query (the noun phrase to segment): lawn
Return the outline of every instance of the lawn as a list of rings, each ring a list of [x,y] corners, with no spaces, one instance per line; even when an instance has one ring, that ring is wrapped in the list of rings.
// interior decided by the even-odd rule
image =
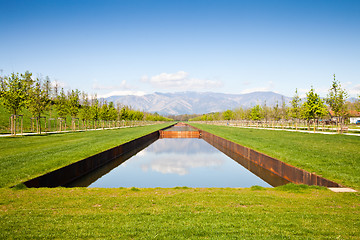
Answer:
[[[346,186],[355,188],[360,190],[360,137],[356,136],[349,136],[337,134],[335,135],[329,135],[305,133],[280,131],[238,128],[233,127],[198,124],[192,124],[192,125],[214,134],[271,156],[290,164],[303,169],[317,174]]]
[[[29,239],[49,238],[54,239],[73,239],[77,238],[86,239],[194,239],[359,239],[360,233],[360,198],[358,193],[346,193],[338,194],[325,189],[317,189],[313,187],[293,186],[287,186],[273,189],[263,189],[259,187],[254,187],[250,189],[196,189],[177,188],[169,189],[91,189],[83,188],[66,189],[62,188],[48,189],[30,189],[24,190],[0,189],[0,238]]]
[[[275,188],[264,188],[256,186],[247,189],[215,188],[193,188],[179,187],[170,189],[156,188],[147,189],[127,188],[106,189],[96,188],[55,188],[21,189],[22,185],[12,188],[6,188],[23,181],[144,135],[169,125],[169,124],[141,127],[123,129],[21,137],[0,138],[0,239],[149,239],[153,238],[162,239],[360,239],[360,193],[334,193],[325,188],[291,184]],[[350,136],[328,136],[260,130],[199,126],[208,131],[290,162],[308,168],[333,176],[334,166],[326,168],[317,162],[331,155],[354,157],[354,172],[359,172],[358,139]],[[338,168],[340,183],[350,182],[354,187],[359,186],[356,174],[349,171],[347,166],[343,163],[345,170]],[[305,156],[311,152],[306,148],[311,148],[317,157],[312,162],[301,157],[300,151]],[[334,161],[346,162],[344,157],[330,158],[323,165],[332,165]],[[331,145],[339,141],[334,146],[321,150],[320,146],[311,146],[317,143],[324,148],[327,142]],[[343,155],[336,155],[339,147],[343,149]]]
[[[90,156],[132,140],[170,125],[170,123],[156,125],[112,130],[104,130],[83,132],[30,136],[4,137],[0,138],[0,187],[6,187],[15,185],[48,172],[62,167]]]

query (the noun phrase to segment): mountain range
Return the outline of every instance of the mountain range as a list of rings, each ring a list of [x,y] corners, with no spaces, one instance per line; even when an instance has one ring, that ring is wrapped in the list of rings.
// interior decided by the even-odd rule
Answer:
[[[156,112],[162,115],[198,114],[223,111],[229,109],[234,109],[240,107],[249,108],[258,104],[262,106],[265,102],[267,106],[274,106],[277,102],[280,106],[283,100],[288,104],[291,98],[272,92],[256,92],[244,94],[231,94],[207,92],[189,92],[164,93],[156,92],[152,94],[148,94],[141,96],[134,95],[118,96],[112,96],[104,99],[109,102],[120,103],[120,104],[130,106],[134,109],[141,110],[147,112],[154,113]]]

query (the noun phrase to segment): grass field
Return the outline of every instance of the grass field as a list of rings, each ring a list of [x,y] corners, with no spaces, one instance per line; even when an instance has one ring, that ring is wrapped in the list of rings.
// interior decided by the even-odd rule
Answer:
[[[29,239],[49,238],[66,239],[174,239],[359,239],[360,233],[360,198],[358,193],[348,193],[338,194],[322,189],[290,185],[284,187],[272,189],[263,189],[259,187],[254,187],[250,189],[185,189],[181,188],[165,189],[83,189],[79,188],[69,189],[58,188],[52,189],[34,189],[20,190],[0,189],[0,238]]]
[[[238,128],[223,126],[192,124],[192,125],[239,144],[256,150],[303,169],[317,174],[346,186],[355,188],[360,190],[360,137],[356,136],[336,135],[327,135],[280,131],[276,131],[252,129]]]
[[[45,173],[59,168],[119,145],[170,125],[172,123],[166,123],[157,125],[111,130],[92,131],[84,132],[69,133],[46,135],[37,136],[13,137],[0,138],[0,187],[6,187],[15,185]]]
[[[291,184],[271,189],[256,186],[247,189],[213,188],[206,189],[181,187],[169,189],[156,188],[148,189],[126,188],[109,189],[91,188],[55,188],[21,189],[22,185],[11,189],[7,187],[133,139],[168,125],[163,125],[99,131],[22,137],[0,138],[0,227],[0,239],[154,239],[360,239],[360,193],[334,193],[325,188]],[[308,134],[275,132],[280,135],[272,135],[270,131],[263,131],[216,127],[206,129],[219,135],[287,161],[310,168],[329,176],[337,176],[339,181],[357,187],[358,183],[355,172],[359,169],[358,148],[358,139],[348,136],[325,136],[331,138],[323,139],[319,135]],[[329,155],[344,156],[350,157],[356,155],[353,160],[355,171],[350,171],[344,157],[330,158],[322,165],[320,159],[328,158]],[[311,153],[310,148],[314,151],[317,160],[310,161],[300,157],[300,151],[305,156]],[[325,167],[335,162],[340,161],[344,168],[334,166]],[[335,155],[340,147],[346,155]],[[317,142],[319,146],[311,146]]]

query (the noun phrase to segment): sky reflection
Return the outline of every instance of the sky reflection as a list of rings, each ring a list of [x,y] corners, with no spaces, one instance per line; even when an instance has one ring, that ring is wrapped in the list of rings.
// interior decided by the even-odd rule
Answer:
[[[254,185],[258,185],[266,187],[271,187],[270,185],[218,150],[201,139],[191,138],[170,138],[168,139],[160,139],[125,162],[94,182],[88,187],[174,187],[178,186],[199,187],[250,187]]]

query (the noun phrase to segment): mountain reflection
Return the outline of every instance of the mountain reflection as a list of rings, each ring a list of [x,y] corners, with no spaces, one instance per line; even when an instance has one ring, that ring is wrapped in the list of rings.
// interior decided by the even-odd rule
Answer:
[[[185,138],[180,139],[172,138],[163,138],[165,139],[160,139],[146,149],[146,152],[160,153],[163,154],[173,153],[191,155],[199,153],[203,153],[216,152],[218,151],[212,146],[208,144],[204,141],[197,141],[197,139]]]

